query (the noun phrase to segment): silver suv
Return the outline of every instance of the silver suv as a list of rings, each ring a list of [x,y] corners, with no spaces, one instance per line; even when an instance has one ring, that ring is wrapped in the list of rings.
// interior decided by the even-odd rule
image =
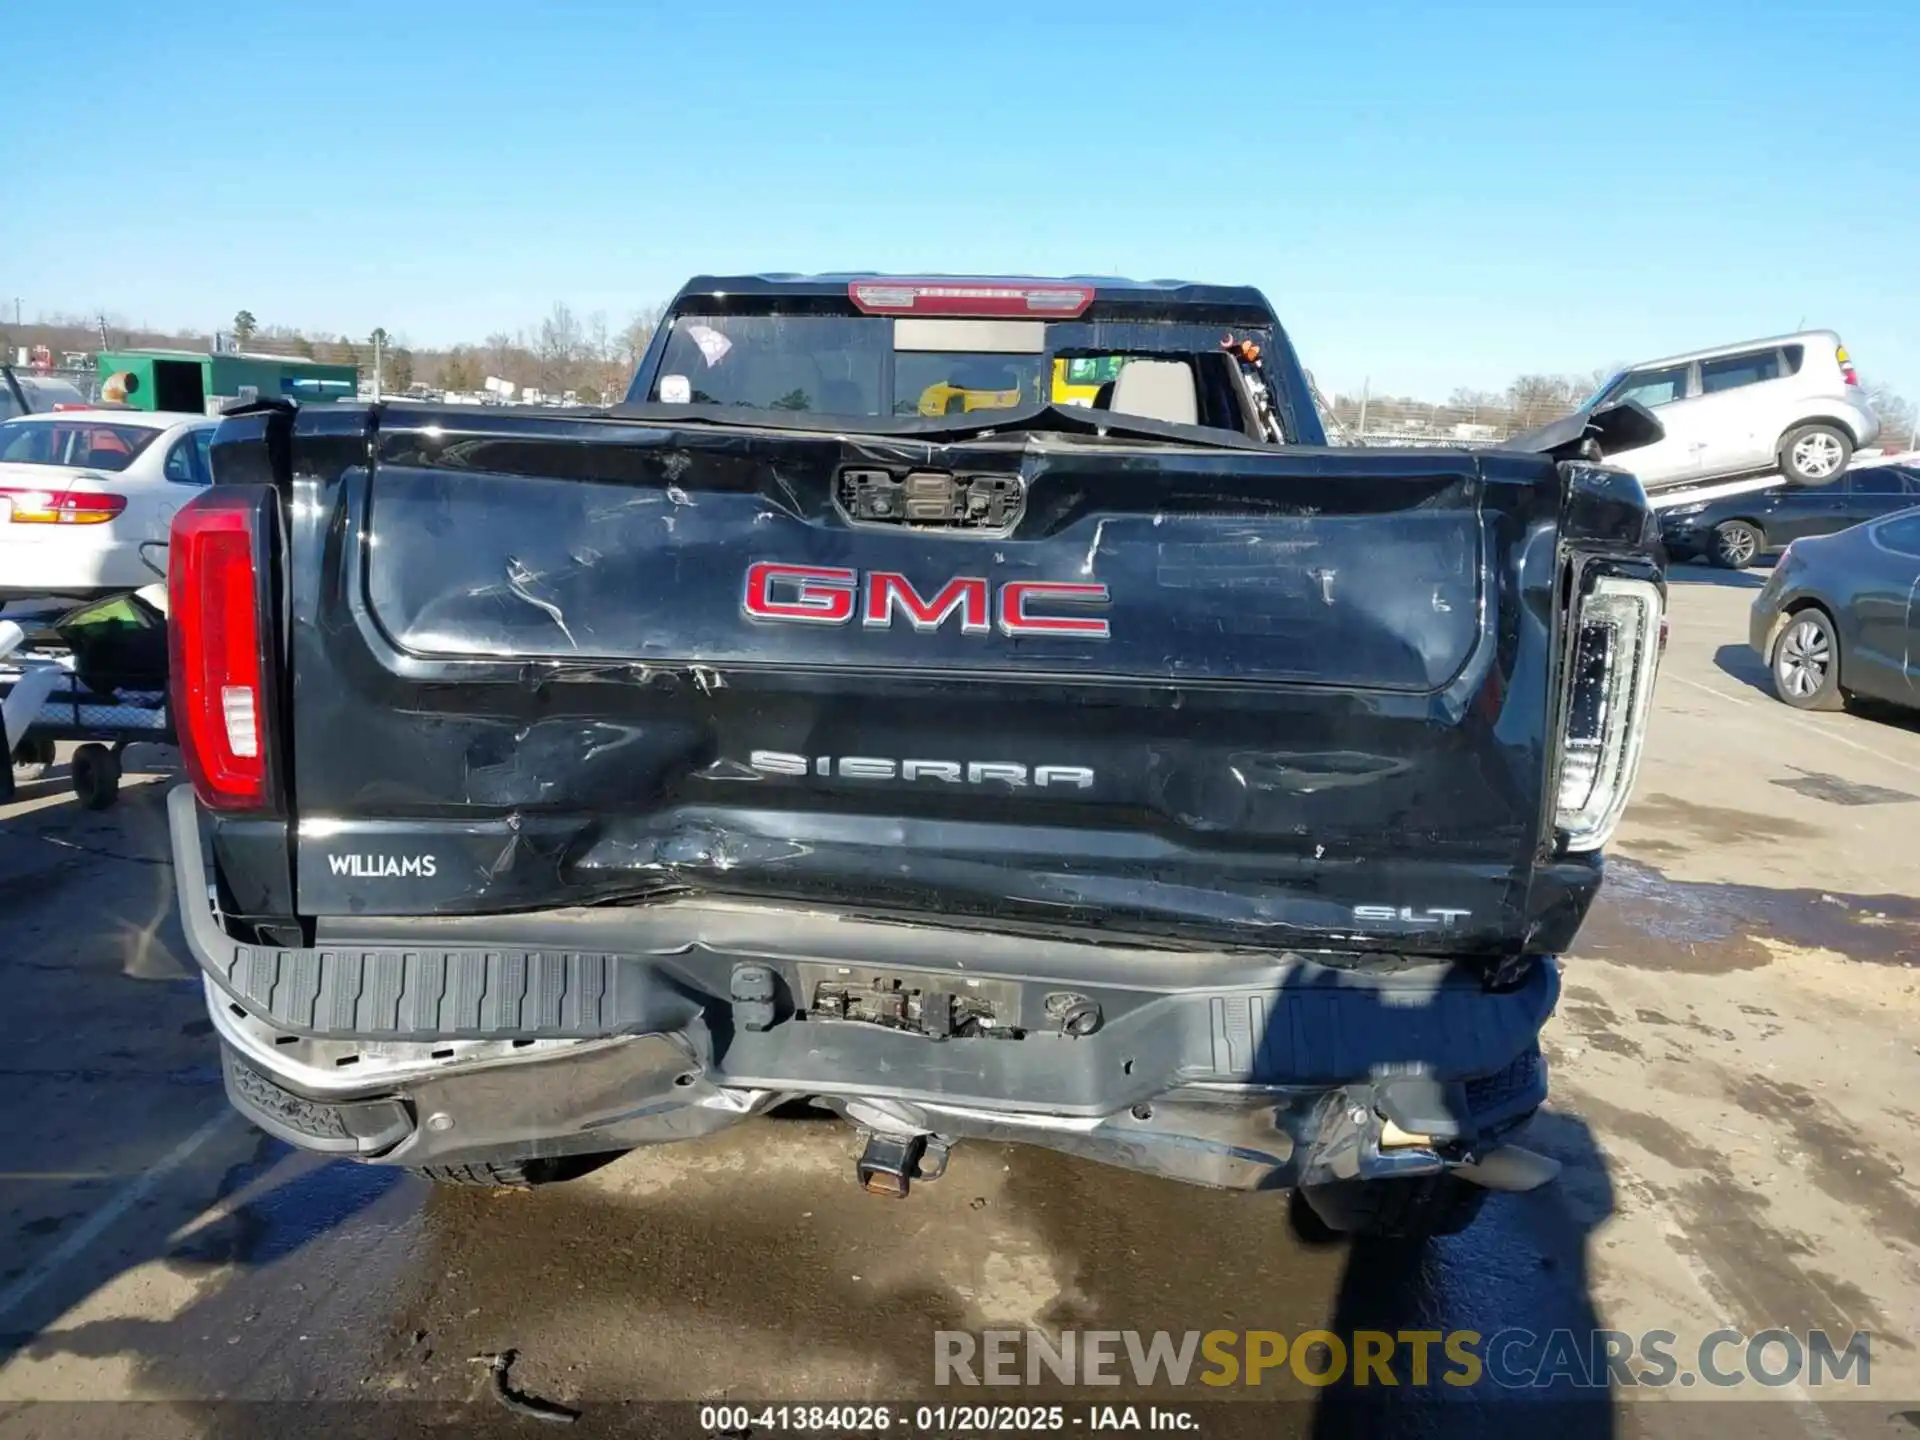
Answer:
[[[1792,484],[1821,485],[1843,472],[1855,450],[1874,443],[1881,425],[1862,394],[1849,354],[1834,332],[1821,330],[1713,348],[1639,364],[1611,378],[1583,408],[1628,398],[1650,407],[1665,426],[1665,439],[1620,457],[1650,491],[1694,481],[1778,469]]]

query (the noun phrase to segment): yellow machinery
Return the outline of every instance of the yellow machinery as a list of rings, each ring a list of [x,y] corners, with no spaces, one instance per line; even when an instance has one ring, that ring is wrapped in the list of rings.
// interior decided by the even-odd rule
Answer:
[[[1052,402],[1057,405],[1092,406],[1101,387],[1116,378],[1125,361],[1124,356],[1076,356],[1056,358],[1053,362]]]
[[[1005,390],[966,389],[947,381],[928,386],[919,397],[918,410],[919,415],[934,417],[958,413],[969,413],[976,410],[1018,408],[1022,398],[1019,386]]]
[[[1059,357],[1051,362],[1051,403],[1092,406],[1102,386],[1115,379],[1126,361],[1122,355]],[[1019,408],[1023,399],[1021,387],[987,388],[965,386],[951,378],[926,387],[921,393],[916,407],[919,415],[930,417],[992,409]]]

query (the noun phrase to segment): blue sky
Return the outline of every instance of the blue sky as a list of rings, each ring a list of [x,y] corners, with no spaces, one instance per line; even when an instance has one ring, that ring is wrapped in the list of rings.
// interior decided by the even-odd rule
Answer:
[[[1265,288],[1324,386],[1443,396],[1455,384],[1497,389],[1521,371],[1571,371],[1816,324],[1840,330],[1865,373],[1920,397],[1920,4],[1788,5],[1756,0],[1671,0],[1659,5],[1260,3],[1225,6],[984,0],[895,3],[334,3],[245,8],[179,0],[173,6],[11,6],[5,40],[14,141],[0,157],[0,301],[34,313],[104,310],[137,322],[223,326],[242,305],[264,322],[438,344],[534,324],[557,300],[622,319],[698,270],[1088,271],[1250,282]]]

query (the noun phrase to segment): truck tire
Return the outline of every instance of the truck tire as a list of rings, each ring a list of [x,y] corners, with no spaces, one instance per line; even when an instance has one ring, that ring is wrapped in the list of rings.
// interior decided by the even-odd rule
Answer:
[[[552,1158],[533,1158],[461,1165],[413,1167],[409,1172],[436,1184],[449,1187],[506,1190],[524,1190],[576,1179],[617,1159],[626,1151],[600,1154]]]
[[[121,764],[117,754],[106,745],[90,742],[78,747],[70,761],[72,788],[82,807],[89,810],[100,811],[111,807],[116,801],[121,778]]]
[[[1848,434],[1834,425],[1816,422],[1795,427],[1783,437],[1778,454],[1780,470],[1792,484],[1817,486],[1830,483],[1844,472],[1852,456],[1853,442]]]
[[[1478,1216],[1488,1191],[1449,1172],[1401,1179],[1341,1181],[1303,1188],[1299,1193],[1314,1219],[1332,1233],[1353,1238],[1419,1242],[1435,1236],[1453,1235],[1465,1229]]]
[[[1714,566],[1736,570],[1746,570],[1755,562],[1764,545],[1764,538],[1758,528],[1745,521],[1732,519],[1715,528],[1711,556]]]
[[[29,736],[24,738],[14,747],[11,757],[13,776],[16,781],[24,782],[40,779],[51,766],[55,757],[54,742],[43,737]]]

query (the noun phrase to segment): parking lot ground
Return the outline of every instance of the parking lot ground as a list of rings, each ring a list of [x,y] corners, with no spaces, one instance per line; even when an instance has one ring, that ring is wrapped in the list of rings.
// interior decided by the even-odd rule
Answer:
[[[1273,1330],[1572,1331],[1671,1332],[1682,1373],[1714,1330],[1872,1333],[1870,1383],[1585,1385],[1580,1365],[1543,1368],[1534,1392],[1563,1402],[1548,1427],[1577,1435],[1656,1434],[1684,1412],[1702,1435],[1920,1434],[1920,1095],[1920,723],[1892,714],[1800,715],[1777,703],[1743,641],[1756,578],[1685,566],[1674,575],[1673,631],[1636,801],[1614,847],[1608,885],[1576,947],[1548,1042],[1555,1091],[1529,1142],[1563,1163],[1560,1179],[1531,1195],[1494,1197],[1473,1229],[1412,1256],[1305,1243],[1288,1227],[1284,1197],[1206,1192],[1019,1147],[961,1146],[946,1177],[895,1204],[854,1189],[850,1133],[818,1119],[759,1120],[710,1141],[630,1156],[582,1180],[530,1195],[438,1193],[405,1175],[296,1156],[226,1114],[202,1003],[173,916],[158,776],[98,816],[73,807],[54,776],[0,816],[0,1136],[0,1434],[53,1433],[73,1413],[37,1402],[149,1398],[137,1430],[222,1428],[222,1412],[177,1408],[192,1400],[484,1400],[492,1376],[474,1357],[515,1350],[514,1386],[596,1415],[644,1398],[934,1399],[934,1331],[942,1329]],[[1487,1434],[1472,1393],[1308,1387],[1283,1378],[1265,1433],[1319,1433],[1364,1402],[1417,1416],[1422,1433]],[[1739,1345],[1717,1353],[1723,1371],[1745,1368]],[[1021,1395],[952,1389],[948,1401]]]

